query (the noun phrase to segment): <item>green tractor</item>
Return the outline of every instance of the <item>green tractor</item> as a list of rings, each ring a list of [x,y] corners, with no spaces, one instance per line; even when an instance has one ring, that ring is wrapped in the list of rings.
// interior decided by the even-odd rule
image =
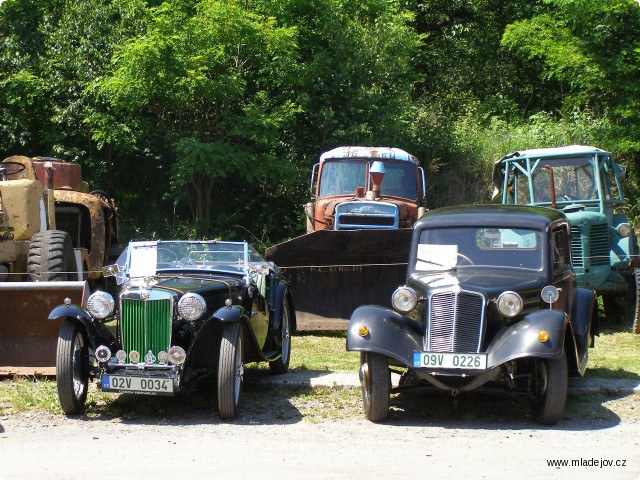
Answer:
[[[640,279],[637,237],[622,209],[625,204],[623,192],[624,168],[613,160],[613,155],[609,152],[590,146],[573,145],[565,147],[525,150],[506,155],[495,163],[493,173],[494,197],[501,193],[502,204],[538,205],[562,210],[570,220],[572,237],[571,248],[573,266],[579,286],[595,290],[602,298],[605,314],[608,319],[622,320],[632,326],[634,333],[640,333],[640,304],[638,297]]]

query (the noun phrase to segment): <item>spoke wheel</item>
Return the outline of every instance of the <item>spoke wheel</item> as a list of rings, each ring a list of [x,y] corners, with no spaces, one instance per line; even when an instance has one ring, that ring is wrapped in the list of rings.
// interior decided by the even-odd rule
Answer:
[[[390,393],[390,374],[387,358],[379,354],[364,351],[361,355],[361,364],[359,373],[366,417],[373,422],[378,422],[386,420],[388,416]]]
[[[277,359],[269,363],[270,371],[275,374],[283,374],[288,372],[290,363],[291,341],[289,305],[285,299],[283,306],[283,310],[280,327],[280,357]]]
[[[568,375],[567,360],[564,351],[562,355],[559,359],[543,359],[537,360],[534,370],[534,396],[531,400],[531,408],[533,419],[538,423],[545,425],[554,425],[559,421],[563,413],[567,395],[568,383]]]
[[[224,326],[221,342],[218,370],[218,401],[220,417],[223,419],[233,419],[237,417],[240,397],[242,390],[244,368],[243,365],[243,350],[241,328],[240,322],[234,322]]]
[[[88,386],[89,370],[88,347],[83,333],[78,323],[70,320],[65,320],[61,328],[58,340],[56,359],[57,393],[62,410],[68,415],[81,413],[85,407]]]

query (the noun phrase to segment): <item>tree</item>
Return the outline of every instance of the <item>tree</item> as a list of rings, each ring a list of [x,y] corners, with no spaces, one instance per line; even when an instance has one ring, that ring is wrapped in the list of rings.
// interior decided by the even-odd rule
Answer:
[[[274,153],[281,124],[296,111],[296,105],[280,93],[295,66],[296,56],[295,29],[278,27],[272,19],[243,8],[243,2],[231,0],[204,0],[200,2],[177,2],[160,6],[153,11],[153,17],[145,33],[133,39],[117,51],[113,63],[114,73],[99,82],[92,91],[107,102],[121,115],[120,122],[129,124],[141,137],[157,141],[153,148],[167,168],[165,175],[171,175],[172,194],[186,201],[197,235],[212,235],[215,215],[234,209],[236,193],[227,188],[230,182],[240,188],[267,174],[274,174],[287,166]]]

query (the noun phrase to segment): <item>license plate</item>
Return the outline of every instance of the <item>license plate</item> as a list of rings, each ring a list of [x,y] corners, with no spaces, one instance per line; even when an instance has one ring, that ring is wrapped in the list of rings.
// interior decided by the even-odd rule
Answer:
[[[413,358],[413,367],[418,368],[450,369],[481,370],[486,369],[487,361],[487,354],[481,354],[444,353],[438,352],[422,352],[414,351]]]
[[[125,376],[103,375],[101,378],[102,389],[110,391],[133,392],[161,395],[170,395],[174,393],[173,380],[168,378],[139,377],[135,376]]]

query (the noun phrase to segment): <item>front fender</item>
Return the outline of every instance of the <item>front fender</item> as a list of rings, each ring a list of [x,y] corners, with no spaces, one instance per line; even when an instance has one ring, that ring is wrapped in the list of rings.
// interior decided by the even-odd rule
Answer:
[[[559,358],[562,354],[564,346],[564,337],[568,319],[564,312],[556,310],[541,310],[529,314],[513,325],[506,325],[500,329],[487,348],[487,368],[489,369],[509,361],[524,357],[553,358]],[[541,330],[548,332],[549,338],[545,343],[538,340],[538,335]]]
[[[49,313],[48,320],[57,320],[65,318],[80,323],[84,328],[87,335],[87,340],[94,351],[99,345],[105,345],[112,349],[116,348],[116,339],[114,334],[101,322],[94,320],[92,316],[86,311],[76,305],[61,305],[56,307]]]
[[[363,351],[377,353],[394,359],[408,367],[413,365],[413,351],[423,351],[421,325],[390,309],[377,306],[370,305],[359,307],[352,313],[347,329],[346,350],[351,351]],[[362,325],[368,329],[368,334],[363,337],[358,333]]]
[[[235,322],[240,320],[244,311],[243,307],[238,305],[233,305],[229,307],[221,307],[213,314],[213,318],[217,319],[224,323]]]

